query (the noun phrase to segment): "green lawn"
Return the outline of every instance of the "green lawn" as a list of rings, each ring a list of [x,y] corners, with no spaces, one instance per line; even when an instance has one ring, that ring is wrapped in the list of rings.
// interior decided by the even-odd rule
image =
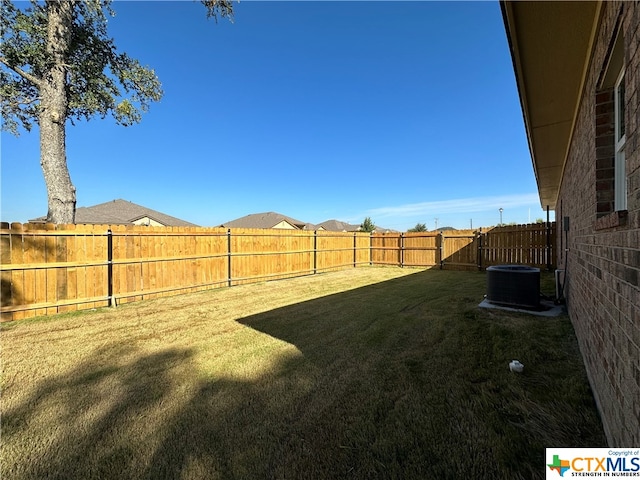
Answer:
[[[485,292],[485,273],[372,267],[213,291],[124,305],[117,308],[4,324],[2,336],[2,479],[66,479],[310,479],[545,478],[544,447],[595,447],[607,445],[568,317],[549,318],[477,308]],[[515,358],[525,364],[524,374],[510,373],[508,363]],[[543,290],[553,293],[552,276],[543,276]]]

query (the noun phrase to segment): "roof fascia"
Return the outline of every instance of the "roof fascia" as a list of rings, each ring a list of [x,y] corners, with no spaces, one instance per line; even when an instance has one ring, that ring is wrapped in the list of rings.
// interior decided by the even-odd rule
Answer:
[[[539,188],[541,184],[536,159],[528,98],[521,59],[517,36],[515,33],[516,23],[514,8],[520,2],[501,0],[500,5],[515,76],[517,88],[521,106],[526,134],[536,182]],[[565,150],[563,154],[560,178],[561,183],[564,175],[575,132],[579,110],[582,104],[585,92],[588,75],[593,62],[594,49],[601,23],[604,11],[602,0],[596,2],[596,9],[591,27],[588,44],[588,60],[584,62],[580,78],[580,85],[578,89],[578,97],[574,109]],[[543,205],[540,197],[542,208],[550,208],[555,210],[557,204],[560,188],[560,183],[556,189],[553,205]]]

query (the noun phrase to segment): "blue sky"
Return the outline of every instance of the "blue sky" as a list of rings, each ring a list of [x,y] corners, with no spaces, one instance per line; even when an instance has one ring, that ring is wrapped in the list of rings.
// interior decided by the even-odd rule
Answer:
[[[119,48],[154,69],[162,82],[165,97],[153,105],[140,124],[124,128],[109,118],[78,123],[67,130],[67,151],[71,178],[77,188],[78,207],[122,198],[204,226],[213,226],[252,213],[275,211],[314,224],[331,218],[358,224],[367,216],[380,226],[404,231],[417,223],[464,228],[494,225],[500,221],[498,208],[503,208],[503,222],[525,223],[547,217],[539,203],[515,81],[498,2],[273,2],[245,1],[235,4],[235,22],[206,20],[205,10],[198,2],[116,2],[116,17],[109,20],[109,30]],[[47,213],[46,191],[39,163],[38,131],[15,136],[2,132],[1,220],[24,221]]]

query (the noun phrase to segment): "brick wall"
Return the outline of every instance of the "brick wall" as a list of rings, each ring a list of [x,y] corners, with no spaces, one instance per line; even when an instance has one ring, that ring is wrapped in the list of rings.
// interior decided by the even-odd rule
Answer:
[[[558,266],[566,270],[565,294],[570,317],[573,322],[594,394],[598,403],[610,446],[621,447],[640,447],[640,148],[639,74],[640,70],[640,2],[631,2],[603,2],[604,11],[567,161],[556,210],[559,245]],[[602,78],[617,27],[624,34],[626,129],[625,157],[628,190],[626,211],[615,212],[613,205],[612,149],[613,94],[611,89],[598,83]],[[569,217],[569,230],[564,232],[562,217]]]

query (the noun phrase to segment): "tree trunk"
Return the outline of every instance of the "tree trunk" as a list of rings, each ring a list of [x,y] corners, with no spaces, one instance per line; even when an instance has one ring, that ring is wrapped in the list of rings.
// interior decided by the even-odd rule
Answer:
[[[41,161],[48,197],[48,208],[47,221],[58,224],[64,223],[70,224],[75,223],[76,193],[69,174],[66,157],[66,139],[65,128],[68,105],[66,86],[66,65],[70,39],[70,33],[73,20],[73,2],[65,0],[59,1],[50,0],[46,2],[48,15],[47,50],[52,61],[40,87],[40,108],[39,117]]]

